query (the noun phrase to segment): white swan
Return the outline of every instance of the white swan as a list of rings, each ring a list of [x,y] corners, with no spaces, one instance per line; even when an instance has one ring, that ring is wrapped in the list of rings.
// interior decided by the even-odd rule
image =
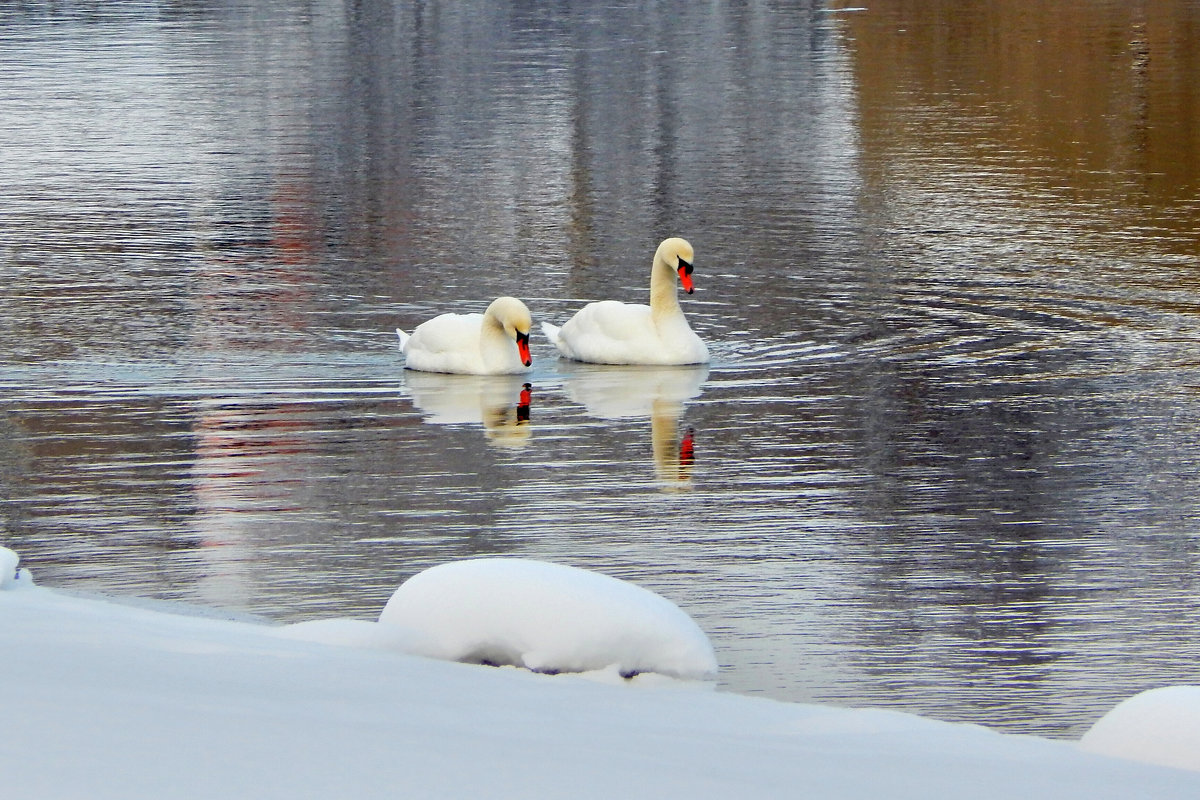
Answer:
[[[560,328],[543,322],[543,331],[564,356],[579,361],[609,364],[680,365],[706,363],[709,357],[707,346],[690,328],[680,308],[677,297],[677,284],[681,281],[685,291],[692,294],[693,248],[682,238],[667,238],[656,249],[651,274],[650,305],[630,304],[610,300],[591,303],[585,306]]]
[[[500,297],[493,301],[483,314],[443,314],[417,326],[410,336],[397,327],[400,350],[405,356],[405,365],[408,369],[432,372],[484,375],[515,374],[527,371],[532,362],[529,347],[529,334],[532,323],[530,312],[523,302],[513,297]]]

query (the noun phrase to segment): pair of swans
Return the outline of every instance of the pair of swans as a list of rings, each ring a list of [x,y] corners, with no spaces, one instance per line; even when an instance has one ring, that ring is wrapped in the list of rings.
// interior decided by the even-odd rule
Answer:
[[[664,240],[656,250],[651,271],[650,305],[630,304],[609,300],[587,304],[560,328],[544,322],[541,329],[563,356],[577,361],[606,364],[675,365],[707,363],[708,348],[690,328],[677,301],[677,288],[681,282],[686,293],[692,293],[693,249],[686,240],[675,237]],[[533,320],[527,307],[515,297],[501,297],[492,302],[483,314],[444,314],[419,325],[411,335],[396,329],[408,369],[433,372],[487,375],[521,373],[532,365],[528,342]]]

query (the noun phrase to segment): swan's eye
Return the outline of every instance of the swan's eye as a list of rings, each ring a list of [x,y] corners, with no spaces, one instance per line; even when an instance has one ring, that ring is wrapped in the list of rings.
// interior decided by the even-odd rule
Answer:
[[[683,269],[685,274],[690,276],[693,272],[693,265],[689,262],[683,259],[684,258],[679,258],[679,266]]]

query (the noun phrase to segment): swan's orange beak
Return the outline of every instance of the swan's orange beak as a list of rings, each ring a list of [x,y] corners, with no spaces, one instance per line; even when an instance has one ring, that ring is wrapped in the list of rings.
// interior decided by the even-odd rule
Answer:
[[[518,331],[516,334],[516,342],[522,363],[527,367],[531,366],[532,362],[529,345],[529,333],[522,333]]]
[[[693,271],[693,265],[680,258],[678,268],[678,273],[681,284],[684,290],[689,294],[693,293],[694,287],[691,276]]]

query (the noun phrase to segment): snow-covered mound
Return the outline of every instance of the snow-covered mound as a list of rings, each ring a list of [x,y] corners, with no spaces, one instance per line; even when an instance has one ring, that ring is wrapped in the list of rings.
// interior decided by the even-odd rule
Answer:
[[[1080,744],[1084,750],[1104,755],[1126,758],[1160,765],[1200,771],[1200,685],[1179,685],[1145,691],[1120,703],[1095,723],[1083,737]]]
[[[718,669],[710,641],[690,617],[672,602],[650,591],[618,579],[574,567],[516,558],[484,558],[439,565],[413,576],[395,591],[380,615],[379,624],[402,626],[411,631],[412,652],[429,657],[462,662],[520,666],[543,672],[584,672],[615,667],[623,675],[652,672],[685,679],[711,679]]]
[[[19,562],[18,554],[7,548],[0,546],[0,590],[4,590],[34,585],[29,570],[18,568]]]
[[[9,583],[15,581],[17,573],[17,566],[19,562],[19,558],[15,552],[7,548],[0,547],[0,589],[7,588]]]
[[[653,679],[633,692],[582,680],[545,680],[518,670],[484,670],[387,652],[410,633],[380,623],[342,620],[296,625],[297,638],[350,642],[373,641],[381,647],[335,647],[282,637],[274,626],[225,618],[218,612],[158,603],[149,607],[34,588],[0,592],[0,684],[4,689],[0,742],[0,798],[49,798],[206,800],[254,795],[255,800],[392,800],[401,786],[407,796],[523,800],[530,797],[633,798],[819,797],[828,800],[929,800],[933,798],[1071,800],[1196,800],[1200,795],[1200,774],[1085,753],[1074,743],[999,734],[976,726],[944,723],[891,711],[798,705],[711,691],[679,691]]]
[[[371,648],[337,647],[279,638],[271,626],[192,613],[178,614],[36,588],[0,592],[0,683],[4,690],[0,743],[0,797],[15,800],[55,798],[207,800],[253,796],[255,800],[392,800],[396,797],[517,799],[570,797],[576,800],[820,797],[824,800],[1014,800],[1196,800],[1200,795],[1200,774],[1084,753],[1073,743],[999,734],[973,725],[953,725],[890,711],[798,705],[711,691],[679,691],[653,681],[633,691],[581,680],[544,680],[519,670],[483,670]],[[340,633],[382,633],[366,623]]]

